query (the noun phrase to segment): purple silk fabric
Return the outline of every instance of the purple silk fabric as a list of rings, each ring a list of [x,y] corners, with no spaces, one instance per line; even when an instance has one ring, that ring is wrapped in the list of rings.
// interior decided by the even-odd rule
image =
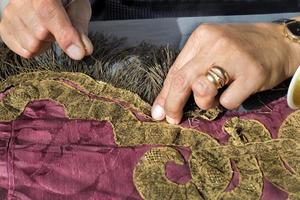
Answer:
[[[38,101],[30,103],[24,112],[17,120],[6,123],[0,123],[0,199],[35,199],[39,200],[80,199],[84,200],[91,199],[141,199],[133,183],[133,170],[139,160],[152,146],[146,145],[134,148],[119,148],[115,143],[110,123],[87,120],[71,120],[65,117],[63,107],[51,101]],[[229,113],[217,121],[209,122],[202,120],[185,120],[181,126],[192,127],[207,133],[218,140],[222,144],[226,144],[229,136],[221,130],[225,121],[231,117],[238,116],[244,119],[256,119],[262,122],[271,133],[273,138],[277,138],[277,131],[282,122],[291,111],[287,106],[285,99],[281,99],[268,105],[274,111],[264,108],[258,111],[246,113]],[[188,165],[178,166],[171,162],[166,165],[166,174],[169,179],[177,183],[186,183],[190,178]],[[262,199],[287,199],[288,195],[265,179]],[[233,163],[234,176],[226,191],[232,190],[238,183],[240,177]],[[178,148],[187,160],[190,152],[185,148]]]

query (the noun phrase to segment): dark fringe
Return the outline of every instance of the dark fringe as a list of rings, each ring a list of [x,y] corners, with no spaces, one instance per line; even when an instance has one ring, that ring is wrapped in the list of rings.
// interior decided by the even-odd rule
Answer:
[[[57,53],[57,49],[53,47],[42,55],[29,59],[25,59],[19,56],[6,47],[4,44],[0,44],[0,81],[4,80],[10,76],[25,73],[46,70],[60,72],[78,72],[83,73],[93,78],[110,84],[116,87],[125,89],[137,94],[145,101],[152,105],[155,99],[161,90],[165,79],[170,68],[177,56],[177,51],[166,46],[159,47],[145,43],[130,48],[126,47],[126,40],[94,33],[90,35],[91,40],[94,45],[94,50],[93,55],[87,57],[80,61],[75,61],[71,59],[64,53]],[[192,94],[184,110],[185,117],[199,117],[210,120],[215,119],[222,110],[214,109],[206,111],[200,110],[195,103]]]
[[[94,45],[94,52],[92,56],[87,57],[81,61],[75,61],[71,59],[64,53],[58,56],[53,47],[45,53],[37,57],[29,59],[24,59],[8,49],[3,43],[0,47],[0,81],[5,79],[9,76],[29,72],[44,70],[63,72],[79,72],[87,74],[96,80],[100,80],[111,84],[116,87],[123,88],[138,94],[142,99],[151,104],[160,91],[169,69],[174,61],[177,55],[176,51],[166,46],[157,47],[149,44],[143,43],[135,47],[125,48],[125,39],[118,39],[114,37],[108,37],[101,34],[92,34],[90,37]]]

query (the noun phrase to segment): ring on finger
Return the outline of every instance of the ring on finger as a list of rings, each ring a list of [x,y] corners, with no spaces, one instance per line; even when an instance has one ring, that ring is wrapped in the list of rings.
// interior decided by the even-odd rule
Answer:
[[[227,72],[222,68],[218,66],[212,66],[207,73],[206,78],[215,85],[217,89],[223,88],[223,87],[229,83],[229,76]]]

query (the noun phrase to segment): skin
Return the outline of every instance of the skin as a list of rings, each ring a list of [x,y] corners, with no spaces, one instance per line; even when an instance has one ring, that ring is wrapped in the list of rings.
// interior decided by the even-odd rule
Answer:
[[[82,59],[83,57],[92,53],[93,47],[86,34],[88,30],[88,26],[91,16],[91,7],[88,0],[76,0],[65,9],[61,1],[57,0],[11,0],[5,8],[1,17],[0,28],[0,34],[3,41],[11,50],[23,57],[28,58],[35,56],[47,50],[52,42],[57,42],[60,47],[72,58],[76,60]]]
[[[152,110],[153,119],[160,120],[166,119],[170,124],[179,124],[182,118],[182,114],[183,108],[189,96],[193,94],[196,102],[199,107],[203,109],[208,109],[220,104],[226,108],[231,110],[237,108],[251,95],[257,92],[267,90],[272,88],[293,75],[300,63],[300,45],[288,39],[283,36],[283,25],[267,23],[262,23],[258,24],[226,24],[222,25],[212,24],[205,24],[198,27],[191,36],[172,67],[164,83],[163,89],[155,101]],[[214,65],[220,66],[229,74],[230,82],[227,89],[220,94],[213,83],[206,78],[207,71]]]
[[[293,75],[300,62],[300,45],[291,41],[283,36],[282,31],[283,26],[269,23],[262,23],[258,24],[205,24],[198,27],[191,36],[172,67],[164,83],[163,89],[155,101],[152,108],[152,117],[156,120],[166,120],[173,125],[181,122],[183,108],[189,96],[193,93],[197,105],[204,110],[219,104],[228,109],[234,109],[240,106],[244,100],[254,93],[272,88]],[[10,49],[25,58],[29,58],[37,55],[48,49],[51,43],[55,41],[71,58],[79,60],[93,52],[93,46],[86,35],[91,15],[91,8],[88,0],[75,0],[69,7],[65,8],[60,0],[11,0],[5,9],[0,24],[0,36]],[[215,86],[205,76],[207,72],[214,64],[226,70],[230,77],[230,82],[227,89],[220,95]]]

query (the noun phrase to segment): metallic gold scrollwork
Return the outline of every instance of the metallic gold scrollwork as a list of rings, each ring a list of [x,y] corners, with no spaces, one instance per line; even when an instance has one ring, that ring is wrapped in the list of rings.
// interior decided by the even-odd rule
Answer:
[[[207,134],[195,130],[172,125],[162,122],[142,122],[132,113],[131,109],[135,109],[145,116],[150,114],[150,106],[144,102],[136,95],[124,90],[115,88],[108,84],[95,81],[86,75],[74,73],[37,72],[11,77],[0,84],[0,88],[3,92],[6,88],[11,88],[0,101],[0,121],[12,121],[19,117],[29,102],[37,100],[48,99],[55,101],[63,106],[68,117],[74,119],[82,119],[107,121],[112,124],[116,143],[121,147],[135,146],[149,144],[155,144],[163,147],[153,148],[142,157],[134,171],[134,182],[141,196],[146,199],[260,199],[262,193],[264,177],[283,190],[288,192],[290,200],[300,198],[300,111],[295,112],[287,118],[280,129],[279,139],[272,139],[268,130],[260,122],[253,120],[244,120],[237,118],[232,118],[225,123],[224,130],[230,135],[229,144],[221,145],[214,139]],[[171,182],[165,175],[165,162],[172,161],[182,165],[183,159],[179,153],[173,147],[175,146],[189,147],[192,152],[188,161],[192,179],[187,183],[182,185]],[[232,191],[225,191],[232,179],[232,161],[236,166],[241,178],[238,184]]]

